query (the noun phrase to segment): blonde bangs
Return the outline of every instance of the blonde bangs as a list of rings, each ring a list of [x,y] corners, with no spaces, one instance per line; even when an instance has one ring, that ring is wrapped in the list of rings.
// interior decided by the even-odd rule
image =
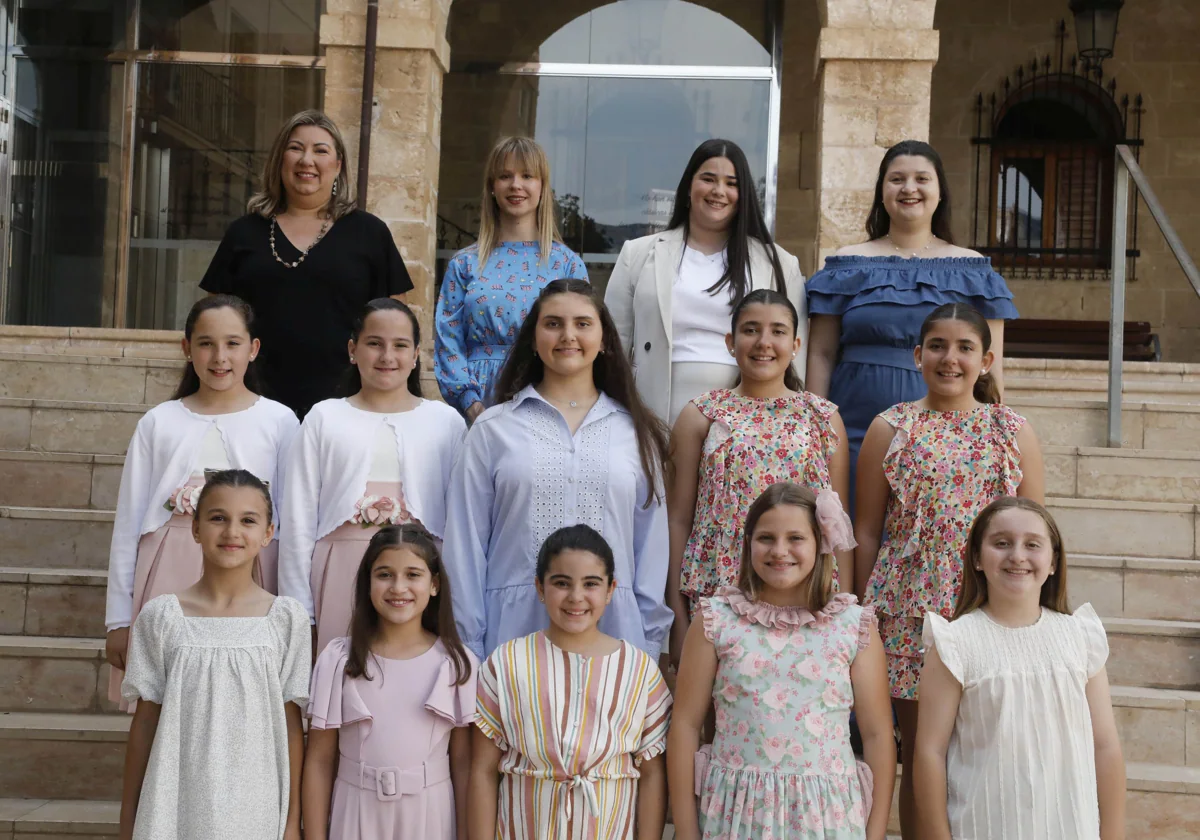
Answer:
[[[527,136],[502,137],[492,149],[486,164],[481,202],[480,229],[477,242],[479,265],[483,266],[498,243],[500,219],[499,207],[492,193],[492,185],[503,173],[511,157],[515,166],[539,179],[541,183],[541,195],[536,215],[539,249],[543,262],[548,262],[554,242],[562,242],[556,219],[549,160],[545,152],[537,142]]]

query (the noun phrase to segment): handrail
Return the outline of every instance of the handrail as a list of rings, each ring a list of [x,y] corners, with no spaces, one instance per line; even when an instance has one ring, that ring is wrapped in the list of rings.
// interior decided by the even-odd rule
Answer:
[[[1114,205],[1113,222],[1108,394],[1108,447],[1120,448],[1122,444],[1121,425],[1121,411],[1124,335],[1126,253],[1130,196],[1129,183],[1131,178],[1185,275],[1198,295],[1200,295],[1200,272],[1182,242],[1128,145],[1120,144],[1116,146],[1114,174]]]

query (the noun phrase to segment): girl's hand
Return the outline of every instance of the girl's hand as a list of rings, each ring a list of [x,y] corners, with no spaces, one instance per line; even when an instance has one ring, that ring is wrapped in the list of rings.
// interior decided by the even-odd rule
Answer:
[[[114,668],[121,669],[125,668],[129,639],[130,627],[123,627],[108,632],[106,637],[105,654],[106,661]]]
[[[482,402],[478,401],[469,406],[466,412],[466,418],[469,424],[471,424],[484,412],[485,408]]]

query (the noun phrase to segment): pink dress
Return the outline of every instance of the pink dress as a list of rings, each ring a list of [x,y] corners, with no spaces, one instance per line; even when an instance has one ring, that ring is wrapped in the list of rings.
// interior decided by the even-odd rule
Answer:
[[[477,660],[467,651],[472,675],[458,686],[452,659],[440,640],[423,654],[404,661],[370,655],[367,666],[368,679],[347,677],[344,673],[349,651],[349,637],[333,639],[319,656],[313,669],[309,708],[312,729],[340,729],[338,766],[330,815],[329,840],[456,840],[454,793],[451,781],[448,748],[452,729],[471,725],[475,718]]]

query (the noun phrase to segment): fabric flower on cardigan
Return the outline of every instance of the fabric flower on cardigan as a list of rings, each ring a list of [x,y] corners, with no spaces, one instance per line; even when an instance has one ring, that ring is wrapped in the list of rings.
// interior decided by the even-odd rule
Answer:
[[[163,505],[166,509],[176,515],[193,516],[196,508],[203,485],[185,484],[174,492]]]
[[[361,498],[355,503],[355,511],[352,521],[366,528],[406,522],[410,518],[409,513],[401,500],[390,496],[377,496],[369,495]]]

